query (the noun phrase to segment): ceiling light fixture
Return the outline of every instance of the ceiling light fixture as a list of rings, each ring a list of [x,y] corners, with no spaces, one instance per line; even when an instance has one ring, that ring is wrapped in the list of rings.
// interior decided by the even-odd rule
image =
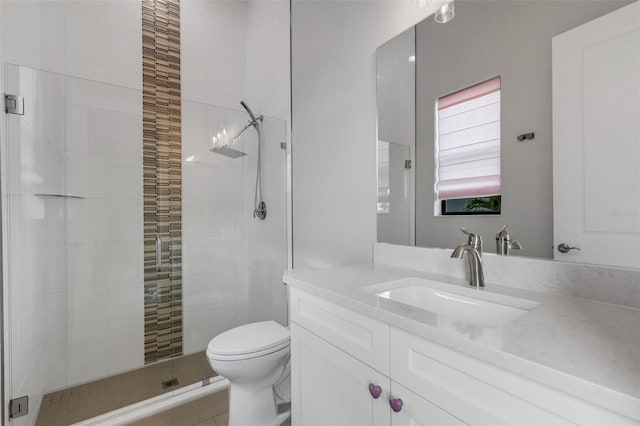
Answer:
[[[454,18],[455,14],[455,7],[454,0],[450,2],[445,4],[438,8],[435,12],[434,16],[436,22],[441,23],[446,23],[450,21]]]

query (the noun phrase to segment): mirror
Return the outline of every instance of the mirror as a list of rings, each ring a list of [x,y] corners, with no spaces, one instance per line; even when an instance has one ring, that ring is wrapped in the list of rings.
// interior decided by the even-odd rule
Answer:
[[[485,252],[496,252],[494,240],[503,225],[509,225],[510,238],[519,240],[523,248],[511,254],[592,263],[616,264],[612,260],[594,261],[581,260],[579,251],[573,249],[566,259],[558,256],[554,239],[554,180],[553,145],[555,120],[553,106],[556,100],[552,91],[552,38],[629,5],[629,1],[507,1],[457,0],[455,19],[445,24],[438,24],[431,16],[377,48],[378,168],[378,242],[429,247],[452,248],[466,241],[459,228],[464,227],[483,236]],[[436,190],[437,100],[443,97],[497,77],[501,80],[499,133],[501,205],[499,214],[439,215]],[[634,200],[624,210],[633,222],[624,229],[640,230],[636,194],[629,194]],[[563,209],[562,200],[556,200],[556,209]],[[640,242],[640,232],[629,237]],[[637,148],[629,154],[638,158]],[[583,219],[575,216],[576,223]]]

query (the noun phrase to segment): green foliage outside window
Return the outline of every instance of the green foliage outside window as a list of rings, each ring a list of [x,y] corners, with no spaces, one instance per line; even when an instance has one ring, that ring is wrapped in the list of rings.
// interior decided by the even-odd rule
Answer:
[[[487,197],[469,199],[463,209],[464,212],[501,212],[501,196],[499,195]]]

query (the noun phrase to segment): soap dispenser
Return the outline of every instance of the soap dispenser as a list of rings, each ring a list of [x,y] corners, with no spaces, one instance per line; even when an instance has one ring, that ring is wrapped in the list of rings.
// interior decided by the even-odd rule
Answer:
[[[509,235],[508,231],[509,225],[505,225],[496,235],[496,254],[501,255],[509,256],[512,249],[517,250],[521,250],[523,245],[517,240],[512,240]]]

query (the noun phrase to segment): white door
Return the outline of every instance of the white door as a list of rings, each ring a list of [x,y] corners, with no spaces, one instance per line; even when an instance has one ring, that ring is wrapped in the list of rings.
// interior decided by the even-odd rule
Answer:
[[[554,205],[554,258],[559,260],[640,268],[640,21],[638,1],[609,14],[553,38],[553,143]],[[557,248],[561,244],[580,248],[563,253]]]
[[[390,426],[390,412],[388,400],[389,388],[389,379],[371,368],[296,324],[291,324],[292,390],[292,425],[297,426]],[[370,393],[369,384],[380,387],[381,393],[375,400]]]

